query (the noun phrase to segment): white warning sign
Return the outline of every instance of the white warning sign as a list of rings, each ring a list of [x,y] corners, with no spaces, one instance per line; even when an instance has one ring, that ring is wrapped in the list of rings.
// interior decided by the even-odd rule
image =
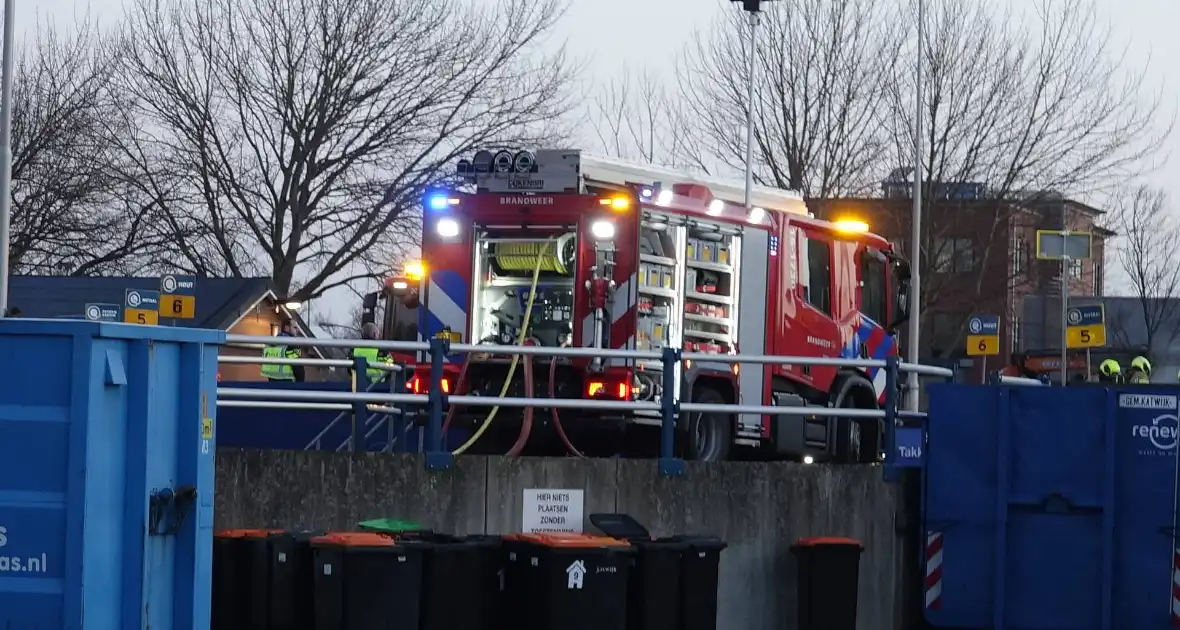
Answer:
[[[1178,401],[1177,397],[1173,395],[1135,394],[1128,394],[1124,393],[1119,395],[1119,404],[1120,408],[1163,410],[1176,410]]]
[[[584,491],[567,489],[525,489],[523,493],[522,514],[522,532],[527,533],[582,533],[584,514]]]

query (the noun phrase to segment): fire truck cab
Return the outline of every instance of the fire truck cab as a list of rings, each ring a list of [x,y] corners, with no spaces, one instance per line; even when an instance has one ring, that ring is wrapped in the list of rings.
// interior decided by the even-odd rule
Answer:
[[[899,351],[893,330],[906,318],[908,266],[889,243],[857,220],[825,221],[811,216],[799,194],[756,186],[747,211],[741,185],[564,150],[558,151],[480,153],[459,165],[462,187],[429,192],[424,202],[422,260],[366,300],[365,318],[383,322],[384,338],[420,340],[444,333],[457,343],[652,350],[674,347],[697,353],[863,358],[884,358]],[[872,462],[879,458],[881,429],[879,421],[802,416],[682,413],[678,421],[677,443],[682,456],[706,461],[728,459],[739,450],[808,461]],[[682,401],[875,409],[884,398],[885,370],[796,365],[743,365],[697,360],[678,363],[677,397]],[[622,358],[556,359],[539,357],[529,388],[506,356],[449,356],[444,388],[464,394],[575,398],[659,401],[663,364]],[[552,416],[581,436],[593,428],[625,429],[612,439],[655,439],[658,413],[587,411]],[[424,389],[427,356],[401,358],[420,367],[410,387]],[[487,412],[456,410],[459,424],[477,426]],[[500,424],[519,428],[518,415]]]

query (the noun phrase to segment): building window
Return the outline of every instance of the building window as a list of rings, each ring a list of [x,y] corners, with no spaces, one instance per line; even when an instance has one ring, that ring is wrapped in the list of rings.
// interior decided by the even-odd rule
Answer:
[[[931,348],[934,354],[941,356],[952,356],[956,350],[961,350],[964,328],[968,316],[963,313],[954,313],[938,312],[933,315],[932,321]]]
[[[1083,276],[1084,262],[1080,260],[1071,260],[1069,263],[1069,275],[1071,280],[1080,280]]]
[[[976,263],[975,247],[971,239],[965,238],[948,238],[944,239],[935,239],[933,244],[935,249],[933,253],[934,261],[934,271],[942,273],[965,273],[974,271]]]
[[[1022,330],[1020,318],[1013,316],[1011,319],[1011,331],[1010,335],[1011,341],[1011,352],[1015,353],[1020,351],[1020,347],[1022,340]]]
[[[1103,294],[1103,288],[1104,274],[1102,266],[1096,263],[1094,266],[1094,293],[1095,297],[1101,297]]]
[[[1012,267],[1014,275],[1021,275],[1024,271],[1027,252],[1027,245],[1024,239],[1016,238],[1013,241],[1011,254],[1012,258]]]

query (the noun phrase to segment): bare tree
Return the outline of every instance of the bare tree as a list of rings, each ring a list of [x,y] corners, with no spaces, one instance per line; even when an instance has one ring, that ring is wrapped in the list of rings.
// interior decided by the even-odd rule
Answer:
[[[1120,268],[1129,281],[1132,296],[1138,304],[1145,338],[1140,340],[1150,349],[1157,347],[1157,343],[1170,344],[1180,332],[1176,322],[1180,314],[1180,267],[1172,257],[1180,245],[1180,222],[1168,203],[1167,195],[1162,191],[1145,186],[1140,186],[1124,194],[1114,196],[1117,200],[1112,217],[1112,227],[1120,236],[1117,246],[1117,258]]]
[[[883,141],[874,115],[881,104],[885,71],[898,46],[888,11],[876,0],[786,0],[768,5],[758,32],[755,75],[758,86],[754,109],[756,180],[761,184],[802,191],[807,198],[830,197],[863,190],[872,177],[871,167],[879,161]],[[746,114],[749,110],[748,83],[749,29],[745,12],[733,11],[711,33],[701,34],[683,57],[678,73],[683,98],[703,147],[697,153],[739,171],[744,166]]]
[[[10,261],[14,273],[87,275],[133,273],[163,248],[164,238],[152,228],[149,209],[120,176],[118,142],[119,96],[112,88],[114,64],[104,48],[103,38],[91,23],[84,21],[71,30],[59,30],[51,25],[38,29],[18,56],[14,80],[11,242]]]
[[[415,240],[420,228],[420,198],[425,188],[450,173],[456,160],[480,147],[535,146],[560,133],[559,122],[570,107],[568,88],[573,70],[561,49],[546,55],[537,50],[563,11],[563,0],[508,0],[476,8],[461,0],[214,0],[194,3],[181,0],[138,0],[131,10],[121,41],[124,77],[142,132],[124,148],[140,167],[140,185],[164,205],[163,219],[175,236],[180,263],[205,275],[270,275],[278,289],[294,299],[309,300],[336,286],[386,270],[390,258]],[[356,262],[365,263],[363,272],[348,273]]]
[[[1077,195],[1110,187],[1158,151],[1171,126],[1159,127],[1160,100],[1147,93],[1143,69],[1130,67],[1110,45],[1109,31],[1099,26],[1091,0],[1037,0],[1032,16],[1011,16],[970,0],[933,0],[928,13],[927,40],[920,46],[926,69],[922,165],[925,204],[919,265],[923,272],[923,306],[978,298],[986,285],[996,286],[988,273],[997,267],[989,261],[1008,255],[1010,243],[1005,235],[1023,222],[1041,222],[1047,204],[1058,202],[1062,195]],[[891,69],[887,102],[880,122],[892,137],[896,164],[912,165],[914,92],[912,60],[917,58],[917,42],[911,36]],[[970,181],[985,186],[984,194],[966,206],[960,201]],[[946,262],[961,257],[971,258],[969,273],[946,273]],[[898,213],[897,233],[909,234],[910,214]]]
[[[585,115],[600,149],[609,156],[677,168],[701,168],[705,164],[698,154],[700,147],[690,134],[684,133],[685,109],[683,101],[660,81],[657,74],[646,68],[638,76],[629,69],[613,74],[611,80],[599,87],[595,96],[588,101]]]
[[[321,318],[315,324],[325,331],[333,338],[342,339],[358,339],[361,337],[362,317],[362,308],[358,305],[349,310],[347,315],[343,320],[337,319]]]

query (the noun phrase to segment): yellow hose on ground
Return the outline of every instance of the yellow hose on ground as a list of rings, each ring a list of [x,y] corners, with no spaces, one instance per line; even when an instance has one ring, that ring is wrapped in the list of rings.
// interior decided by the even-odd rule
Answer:
[[[536,263],[529,291],[529,296],[524,314],[518,339],[516,345],[523,346],[526,340],[537,287],[545,258],[543,253],[554,240],[550,238],[545,243],[536,257]],[[475,444],[490,427],[500,407],[495,405],[490,411],[488,416],[474,434],[463,444],[452,452],[453,456],[462,454]],[[498,397],[502,398],[506,396],[521,355],[514,354],[506,377]]]

